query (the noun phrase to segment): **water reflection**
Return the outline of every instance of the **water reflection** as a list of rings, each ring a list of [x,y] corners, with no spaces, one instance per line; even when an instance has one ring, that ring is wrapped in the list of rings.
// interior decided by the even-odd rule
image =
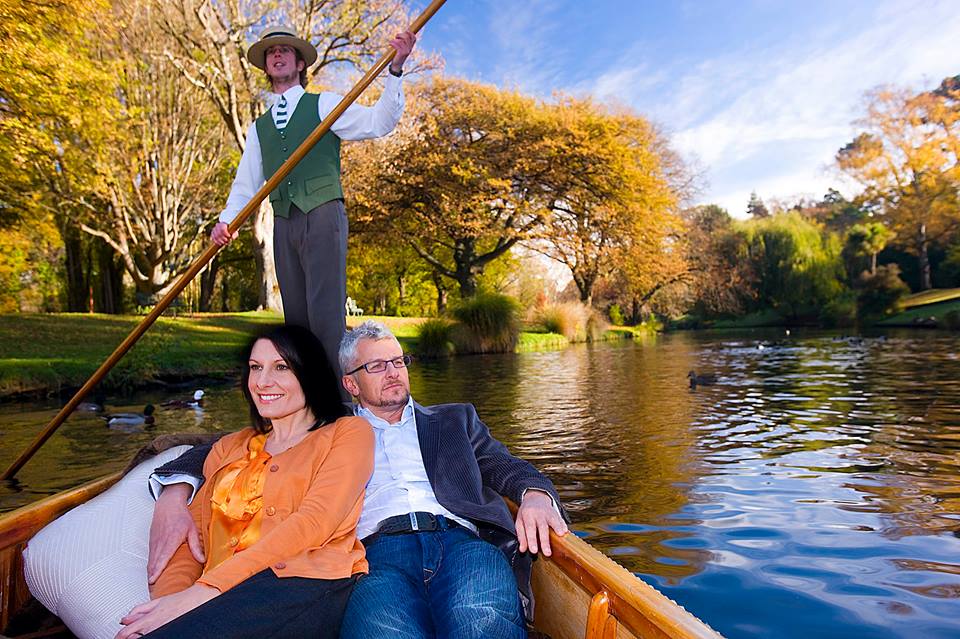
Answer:
[[[420,363],[410,371],[414,394],[423,403],[472,400],[495,435],[553,477],[581,535],[731,637],[960,637],[960,511],[960,362],[955,335],[917,332],[860,338],[811,333],[788,336],[772,333],[675,334],[652,341],[572,348],[562,351]],[[0,489],[0,508],[7,509],[123,466],[130,453],[157,434],[190,430],[235,430],[246,423],[245,407],[235,388],[209,388],[204,412],[158,410],[156,427],[128,433],[112,432],[92,416],[74,416],[24,469],[16,482]],[[0,406],[1,463],[7,464],[55,411],[56,406]],[[718,375],[717,385],[688,389],[686,375],[689,370]],[[158,393],[126,399],[116,410],[136,410],[165,398]]]

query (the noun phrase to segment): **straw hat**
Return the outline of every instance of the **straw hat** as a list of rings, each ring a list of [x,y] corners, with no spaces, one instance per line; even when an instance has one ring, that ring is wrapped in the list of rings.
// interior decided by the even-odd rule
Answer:
[[[253,65],[265,71],[265,54],[268,47],[282,44],[290,46],[299,51],[305,62],[305,68],[310,67],[317,59],[318,55],[314,46],[307,41],[297,37],[294,29],[287,26],[276,26],[265,29],[260,36],[260,40],[255,43],[248,49],[247,58]]]

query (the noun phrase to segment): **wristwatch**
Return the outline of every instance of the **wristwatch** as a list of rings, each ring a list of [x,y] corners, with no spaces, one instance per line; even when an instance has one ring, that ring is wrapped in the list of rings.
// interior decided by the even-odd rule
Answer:
[[[388,66],[388,70],[390,74],[396,77],[401,77],[403,73],[402,67],[399,71],[395,72],[392,67],[391,65],[389,68]]]

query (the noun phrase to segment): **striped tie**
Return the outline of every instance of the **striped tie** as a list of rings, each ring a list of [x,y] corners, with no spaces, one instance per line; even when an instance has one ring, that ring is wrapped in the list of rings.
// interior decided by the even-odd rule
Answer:
[[[288,119],[287,110],[287,102],[285,96],[282,96],[276,107],[275,112],[275,122],[277,129],[284,129]]]

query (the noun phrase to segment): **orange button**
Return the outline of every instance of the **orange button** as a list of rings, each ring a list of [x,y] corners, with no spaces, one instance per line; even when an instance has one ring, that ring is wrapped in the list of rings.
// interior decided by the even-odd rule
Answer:
[[[284,562],[280,562],[276,564],[275,563],[275,568],[279,570],[285,569],[286,568],[286,564]]]
[[[265,511],[268,516],[272,516],[276,513],[276,509],[274,507],[270,506],[265,509]]]
[[[268,469],[272,472],[276,472],[279,470],[279,466],[275,464]]]

